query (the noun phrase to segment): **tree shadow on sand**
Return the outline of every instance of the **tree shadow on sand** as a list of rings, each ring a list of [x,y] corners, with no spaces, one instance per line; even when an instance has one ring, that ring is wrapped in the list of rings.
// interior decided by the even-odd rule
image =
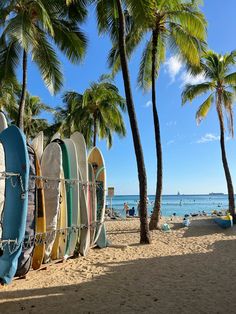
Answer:
[[[190,226],[187,228],[185,228],[185,232],[183,236],[186,237],[199,237],[207,235],[211,235],[215,233],[222,233],[227,236],[229,236],[236,235],[236,225],[232,228],[226,229],[221,228],[214,220],[215,217],[210,217],[207,219],[200,219],[192,220]]]
[[[40,289],[0,292],[0,298],[10,300],[0,304],[0,313],[95,313],[135,313],[139,312],[150,313],[235,313],[236,303],[235,293],[236,289],[236,258],[232,258],[236,249],[236,240],[227,240],[217,242],[211,247],[211,251],[206,253],[159,257],[147,259],[140,256],[140,260],[118,263],[101,263],[108,268],[108,272],[90,281],[76,285],[60,286]]]

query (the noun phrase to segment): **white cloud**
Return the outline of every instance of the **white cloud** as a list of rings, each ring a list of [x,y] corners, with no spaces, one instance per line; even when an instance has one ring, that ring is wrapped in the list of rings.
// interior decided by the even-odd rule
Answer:
[[[150,99],[149,102],[148,100],[144,106],[146,108],[150,107],[152,105],[152,101]]]
[[[170,145],[175,143],[175,141],[173,140],[171,140],[167,142],[167,145]]]
[[[174,82],[177,75],[180,71],[183,66],[183,65],[179,56],[177,55],[175,55],[171,57],[165,62],[165,67],[166,71],[169,75],[171,79],[172,82]]]
[[[181,82],[182,80],[181,86],[183,86],[187,84],[191,84],[193,85],[202,83],[206,81],[206,79],[203,73],[201,73],[195,76],[193,76],[188,72],[183,72],[181,76]]]
[[[219,141],[220,140],[220,136],[217,136],[213,134],[209,133],[206,134],[197,141],[198,144],[209,142],[215,141]]]
[[[177,122],[175,121],[168,121],[167,123],[166,121],[166,126],[169,127],[176,126],[177,124]]]
[[[198,144],[206,143],[207,142],[218,141],[220,140],[220,136],[219,135],[217,136],[211,133],[207,133],[198,140],[197,141]],[[225,136],[225,140],[228,141],[233,138],[229,136]]]

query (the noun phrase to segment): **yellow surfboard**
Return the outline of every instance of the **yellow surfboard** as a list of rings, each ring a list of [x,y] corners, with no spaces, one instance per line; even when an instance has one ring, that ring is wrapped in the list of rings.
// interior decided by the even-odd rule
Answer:
[[[39,235],[46,232],[46,224],[45,205],[43,183],[41,179],[37,179],[36,181],[36,245],[34,249],[33,257],[32,262],[32,267],[35,271],[41,267],[44,255],[45,249],[45,245],[43,240],[45,236]],[[39,161],[36,154],[36,174],[37,176],[41,176],[41,170],[40,166]],[[38,241],[42,243],[37,244]]]

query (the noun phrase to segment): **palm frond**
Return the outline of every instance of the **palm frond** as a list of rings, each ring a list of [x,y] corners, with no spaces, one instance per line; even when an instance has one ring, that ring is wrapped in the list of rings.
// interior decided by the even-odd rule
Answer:
[[[171,49],[175,52],[179,52],[190,64],[196,67],[200,67],[200,57],[202,49],[202,42],[190,33],[188,32],[179,25],[174,23],[170,23],[171,30],[170,31],[169,41]]]
[[[62,73],[60,69],[60,63],[56,55],[55,51],[48,41],[43,33],[38,32],[37,41],[38,39],[38,44],[40,48],[33,46],[32,51],[32,57],[33,61],[35,61],[39,68],[43,79],[50,92],[54,94],[55,92],[59,91],[62,86],[63,82],[63,77]]]
[[[214,87],[211,82],[207,82],[203,83],[194,85],[187,84],[184,89],[181,96],[182,96],[182,104],[184,104],[188,101],[190,101],[190,102],[195,98],[212,90],[213,90]]]
[[[198,110],[196,114],[196,119],[198,124],[200,123],[202,119],[206,117],[212,104],[214,100],[214,95],[212,94],[210,94],[208,98],[202,103]]]
[[[234,73],[231,73],[225,76],[224,79],[224,83],[230,85],[236,85],[236,72],[232,72]]]
[[[235,100],[235,94],[229,91],[225,90],[224,90],[222,94],[223,103],[226,113],[227,120],[228,124],[228,128],[229,132],[230,133],[233,138],[234,136],[234,126],[233,109],[233,104]]]
[[[188,5],[184,5],[181,11],[174,11],[169,13],[169,17],[174,21],[180,25],[189,33],[193,36],[200,40],[204,41],[206,37],[206,21],[204,15],[198,11],[194,10],[191,10],[189,6]]]
[[[230,65],[234,65],[236,62],[236,50],[234,50],[230,53],[225,55],[224,58],[224,65],[226,68],[227,69]]]
[[[20,57],[21,53],[21,48],[18,42],[14,40],[9,42],[7,42],[5,37],[3,34],[0,39],[0,69],[0,82],[5,81],[10,81],[15,80],[16,76],[16,70],[19,64]]]
[[[152,61],[152,41],[150,38],[150,40],[146,42],[145,48],[144,48],[140,64],[138,78],[138,85],[145,90],[149,89],[151,85],[151,81]]]
[[[86,36],[82,33],[80,29],[72,23],[65,21],[57,19],[58,20],[54,20],[54,25],[53,23],[55,34],[53,37],[53,39],[62,52],[64,53],[71,62],[75,63],[79,61],[84,57],[87,45],[87,41]]]
[[[24,49],[28,52],[31,44],[36,45],[37,45],[37,42],[34,36],[34,34],[36,31],[35,25],[32,22],[29,15],[26,14],[26,12],[20,12],[15,17],[11,18],[6,26],[3,31],[3,35],[8,36],[13,39],[11,40],[13,41],[17,41],[23,49]]]

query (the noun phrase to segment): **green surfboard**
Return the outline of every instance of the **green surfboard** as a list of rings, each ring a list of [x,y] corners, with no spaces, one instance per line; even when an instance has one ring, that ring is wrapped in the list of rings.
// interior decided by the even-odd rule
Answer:
[[[60,144],[62,151],[62,159],[64,174],[65,179],[71,179],[70,165],[70,161],[68,151],[64,142],[63,141],[59,141],[57,140]],[[66,226],[71,227],[72,225],[72,210],[73,206],[72,201],[72,189],[71,185],[66,183],[66,187],[67,205],[67,221],[68,225]],[[72,232],[74,231],[69,230],[67,234],[67,242],[66,249],[65,258],[69,256],[70,243],[72,240]]]

